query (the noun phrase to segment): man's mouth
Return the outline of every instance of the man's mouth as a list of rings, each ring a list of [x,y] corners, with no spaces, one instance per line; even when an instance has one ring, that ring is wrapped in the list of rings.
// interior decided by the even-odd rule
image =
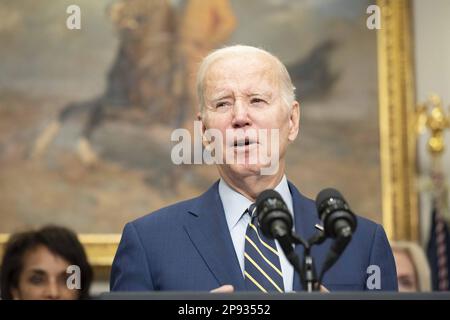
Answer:
[[[236,140],[235,139],[233,147],[243,147],[252,145],[256,143],[256,141],[252,139],[248,138],[244,138],[246,139],[242,139]]]

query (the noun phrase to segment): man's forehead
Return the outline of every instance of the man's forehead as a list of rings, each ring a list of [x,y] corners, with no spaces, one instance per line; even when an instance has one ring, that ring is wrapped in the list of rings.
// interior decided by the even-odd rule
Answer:
[[[258,93],[269,93],[275,89],[278,78],[273,65],[266,59],[258,59],[247,61],[242,57],[237,58],[223,59],[216,62],[209,68],[205,78],[205,87],[206,91],[218,93],[230,91],[233,88],[239,88],[240,91],[244,91],[249,94]]]

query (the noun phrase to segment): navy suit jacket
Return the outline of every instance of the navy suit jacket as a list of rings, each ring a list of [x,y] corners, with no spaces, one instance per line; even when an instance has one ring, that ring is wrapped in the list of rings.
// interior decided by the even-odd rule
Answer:
[[[216,182],[209,190],[199,197],[169,206],[131,222],[126,225],[112,266],[110,285],[111,291],[141,291],[164,290],[193,291],[209,291],[226,284],[232,284],[237,291],[245,290],[245,284],[227,224]],[[377,284],[373,277],[373,270],[367,268],[373,264],[378,271],[380,290],[397,290],[397,279],[394,258],[386,236],[382,226],[358,216],[358,224],[352,240],[338,261],[326,274],[322,284],[331,291],[367,290],[366,282]],[[289,183],[293,201],[296,233],[306,240],[316,233],[315,224],[320,223],[314,202],[300,194],[293,184]],[[311,249],[319,273],[331,243],[328,239],[322,244]],[[298,274],[294,273],[293,288],[296,292],[302,290]],[[303,252],[303,247],[297,246],[296,250],[301,259]]]

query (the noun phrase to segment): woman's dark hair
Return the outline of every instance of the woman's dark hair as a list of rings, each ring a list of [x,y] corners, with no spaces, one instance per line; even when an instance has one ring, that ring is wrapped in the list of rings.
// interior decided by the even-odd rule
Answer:
[[[45,246],[50,252],[63,258],[71,264],[79,266],[81,274],[81,288],[79,291],[79,299],[89,299],[89,290],[93,276],[93,272],[91,267],[88,262],[84,249],[74,232],[66,228],[57,226],[46,226],[41,229],[36,231],[29,231],[13,234],[9,239],[5,247],[4,254],[1,266],[0,278],[1,290],[1,296],[3,300],[13,299],[12,294],[12,289],[18,287],[19,279],[23,269],[23,260],[24,256],[28,251],[32,250],[41,245]]]

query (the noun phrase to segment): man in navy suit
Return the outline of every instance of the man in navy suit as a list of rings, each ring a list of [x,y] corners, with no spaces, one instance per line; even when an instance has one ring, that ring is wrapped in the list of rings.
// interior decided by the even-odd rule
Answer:
[[[299,129],[299,103],[295,101],[294,88],[285,66],[273,55],[263,50],[247,46],[231,46],[213,52],[204,59],[198,72],[197,85],[200,108],[198,118],[201,122],[203,132],[213,129],[225,136],[236,131],[244,132],[243,136],[222,140],[220,153],[224,159],[244,159],[245,161],[227,161],[217,164],[220,179],[207,191],[198,197],[169,206],[129,223],[125,226],[120,244],[113,263],[110,284],[112,291],[140,291],[165,290],[230,292],[234,290],[289,291],[302,290],[299,277],[288,262],[277,241],[271,246],[261,238],[257,228],[253,224],[252,214],[247,210],[261,192],[267,189],[274,189],[279,192],[293,216],[295,232],[306,239],[316,233],[315,224],[320,223],[313,201],[303,196],[285,176],[285,156],[289,144],[296,139]],[[349,245],[335,265],[328,271],[323,279],[323,286],[330,291],[341,290],[397,290],[396,270],[392,252],[382,226],[358,216],[358,226]],[[312,250],[316,265],[321,267],[332,241],[326,241]],[[260,129],[277,132],[276,141],[262,138]],[[270,156],[264,160],[260,158],[253,159],[256,150],[263,146]],[[275,168],[270,174],[261,174],[268,167]],[[300,257],[304,251],[300,246],[295,249]],[[256,240],[250,240],[249,232],[255,232]],[[204,139],[205,149],[212,144],[208,139]],[[264,247],[258,245],[263,245],[272,251],[263,252]],[[268,159],[274,160],[278,163],[274,166]],[[276,271],[272,277],[269,271]]]

